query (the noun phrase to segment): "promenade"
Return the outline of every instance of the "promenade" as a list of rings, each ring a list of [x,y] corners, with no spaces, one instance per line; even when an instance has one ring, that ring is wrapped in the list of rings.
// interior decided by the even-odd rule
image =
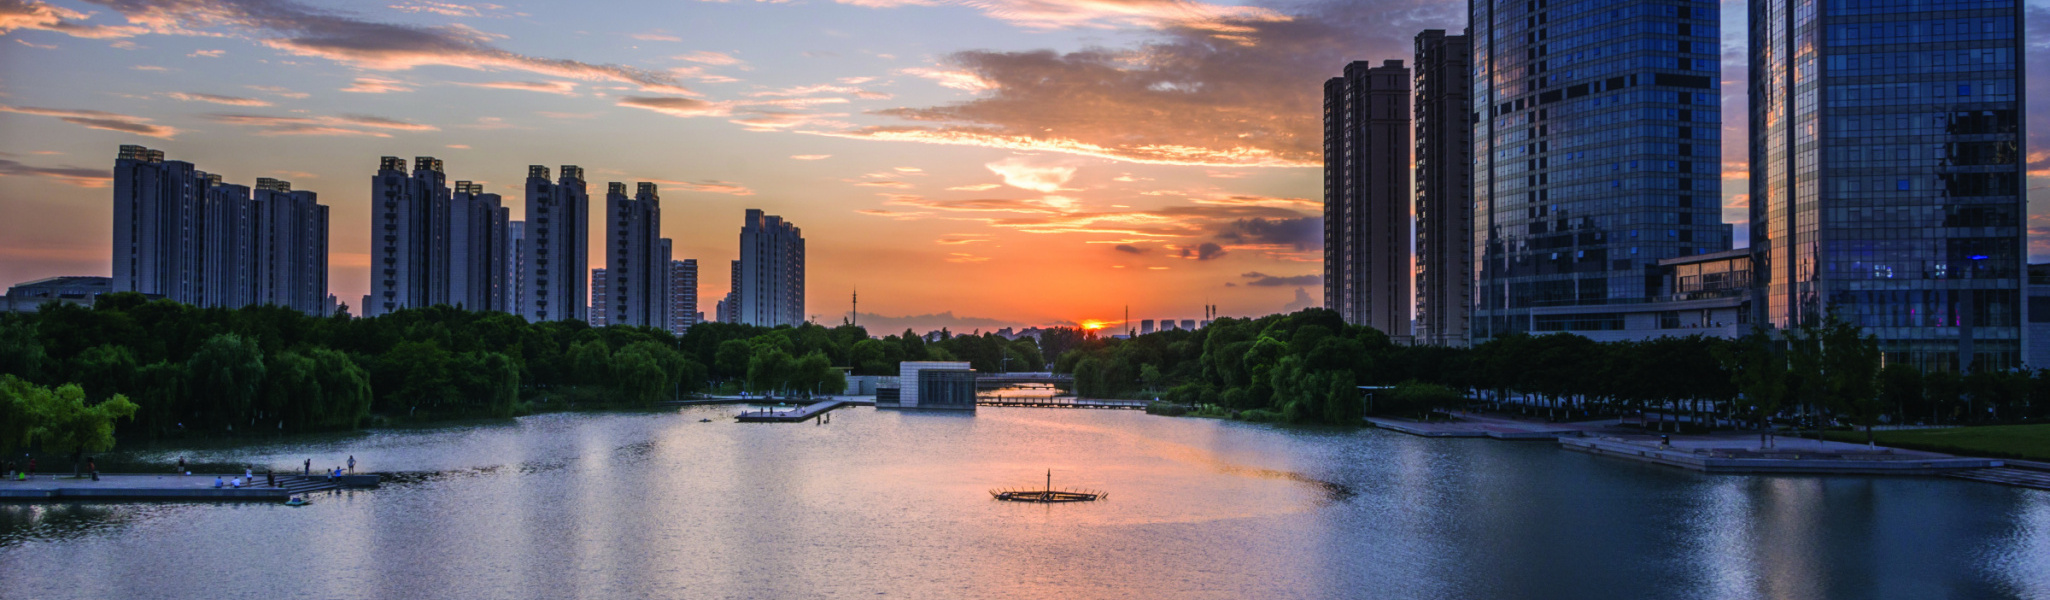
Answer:
[[[1557,423],[1460,412],[1443,421],[1422,422],[1382,417],[1366,417],[1373,426],[1422,437],[1443,438],[1485,438],[1505,440],[1554,440],[1564,449],[1603,456],[1713,473],[1850,474],[1879,475],[1937,475],[2039,489],[2050,489],[2050,471],[2023,461],[2009,461],[1805,438],[1779,435],[1770,447],[1761,448],[1758,432],[1720,432],[1708,434],[1667,434],[1624,426],[1620,419]]]
[[[850,406],[875,406],[874,400],[860,400],[849,398],[833,398],[801,407],[777,410],[758,410],[742,413],[736,417],[741,422],[801,422],[835,409]]]

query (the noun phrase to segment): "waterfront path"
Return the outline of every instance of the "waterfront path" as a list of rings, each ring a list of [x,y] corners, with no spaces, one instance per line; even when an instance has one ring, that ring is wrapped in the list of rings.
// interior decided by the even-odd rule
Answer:
[[[859,400],[851,398],[833,398],[800,407],[780,410],[759,410],[742,413],[736,417],[741,422],[800,422],[838,408],[850,406],[875,406],[874,400]]]
[[[1374,426],[1423,437],[1482,437],[1507,440],[1552,440],[1564,436],[1581,435],[1583,430],[1567,425],[1465,415],[1460,420],[1424,422],[1378,417],[1367,417],[1367,421]]]
[[[215,475],[102,474],[100,480],[76,479],[65,473],[54,476],[40,475],[28,481],[0,481],[0,501],[95,500],[168,500],[283,501],[296,493],[348,487],[375,487],[381,478],[374,474],[345,475],[339,482],[328,483],[324,476],[279,475],[279,487],[268,487],[260,474],[256,486],[214,488]]]

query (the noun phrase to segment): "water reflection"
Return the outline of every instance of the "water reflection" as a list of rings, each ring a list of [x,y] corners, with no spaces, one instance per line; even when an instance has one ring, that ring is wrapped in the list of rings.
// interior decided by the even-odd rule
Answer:
[[[0,505],[0,598],[192,597],[274,595],[282,588],[309,597],[886,597],[1541,598],[1573,597],[1782,598],[2021,598],[2050,596],[2050,495],[1952,480],[1708,476],[1562,451],[1549,444],[1425,439],[1378,431],[1307,429],[1149,416],[1133,411],[986,408],[973,416],[851,409],[824,425],[732,424],[727,406],[669,413],[546,415],[506,422],[269,443],[218,454],[286,468],[356,457],[364,467],[399,474],[376,491],[322,495],[308,508],[261,505]],[[988,488],[1038,483],[1051,468],[1057,485],[1108,490],[1107,501],[1074,505],[1023,505],[990,501]]]

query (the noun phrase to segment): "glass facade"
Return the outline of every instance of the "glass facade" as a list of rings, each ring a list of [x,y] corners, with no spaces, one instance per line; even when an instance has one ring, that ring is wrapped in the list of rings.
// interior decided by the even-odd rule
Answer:
[[[1879,337],[1886,362],[1943,370],[2020,364],[2025,205],[2022,166],[2021,6],[2011,0],[1752,0],[1750,6],[1751,80],[1751,232],[1765,324],[1791,328],[1831,312]]]
[[[1570,327],[1582,323],[1532,322],[1532,308],[1643,303],[1657,294],[1657,260],[1729,249],[1731,231],[1720,219],[1720,123],[1717,5],[1711,2],[1658,3],[1618,0],[1475,0],[1470,4],[1474,62],[1474,302],[1471,329],[1474,343],[1517,332]]]

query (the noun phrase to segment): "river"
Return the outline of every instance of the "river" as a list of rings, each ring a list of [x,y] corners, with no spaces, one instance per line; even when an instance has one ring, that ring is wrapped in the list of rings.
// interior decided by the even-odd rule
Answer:
[[[321,469],[355,455],[361,469],[397,474],[380,489],[319,495],[307,508],[262,504],[0,504],[0,598],[304,597],[309,598],[1790,598],[2050,598],[2050,493],[1938,478],[1712,476],[1563,451],[1548,443],[1425,439],[1378,430],[1306,429],[1116,411],[987,408],[974,415],[842,409],[826,424],[737,424],[730,406],[649,413],[548,414],[480,425],[392,430],[160,455],[210,461],[254,461],[293,471],[308,457]],[[1027,505],[991,501],[988,489],[1041,485],[1050,468],[1055,486],[1107,490],[1108,499],[1091,504]]]

